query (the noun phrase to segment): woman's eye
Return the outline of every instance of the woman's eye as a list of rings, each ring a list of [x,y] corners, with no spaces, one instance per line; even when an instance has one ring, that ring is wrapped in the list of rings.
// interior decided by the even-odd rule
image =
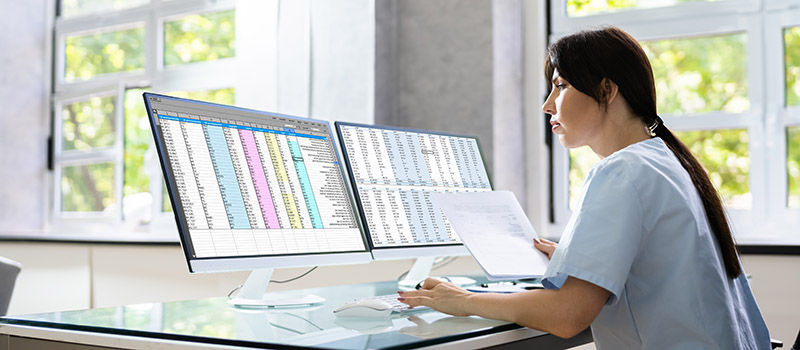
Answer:
[[[554,86],[560,90],[566,87],[566,84],[562,84],[564,83],[560,84],[557,84]]]

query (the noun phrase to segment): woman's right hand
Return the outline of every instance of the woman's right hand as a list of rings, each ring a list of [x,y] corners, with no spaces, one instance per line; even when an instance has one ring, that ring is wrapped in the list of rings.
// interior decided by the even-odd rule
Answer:
[[[534,238],[533,241],[535,248],[541,251],[547,255],[548,259],[552,259],[552,256],[557,246],[557,243],[541,238]]]

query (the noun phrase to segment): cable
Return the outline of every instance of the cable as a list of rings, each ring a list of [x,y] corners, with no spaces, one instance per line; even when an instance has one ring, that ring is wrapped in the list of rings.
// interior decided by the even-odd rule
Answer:
[[[310,269],[304,273],[296,277],[281,281],[273,280],[268,281],[271,283],[276,283],[280,284],[283,283],[287,283],[301,278],[304,277],[319,267],[320,266],[315,266]]]
[[[306,276],[307,275],[319,267],[320,266],[314,266],[312,268],[300,275],[286,280],[281,281],[275,280],[269,280],[269,283],[275,283],[279,284],[291,282]],[[243,287],[243,285],[239,285],[235,287],[227,294],[228,299],[231,299],[233,294],[234,293]]]
[[[439,265],[434,265],[432,268],[432,270],[438,269],[445,266],[450,264],[454,262],[457,258],[456,256],[452,256],[454,257],[449,257],[449,259],[438,264]]]

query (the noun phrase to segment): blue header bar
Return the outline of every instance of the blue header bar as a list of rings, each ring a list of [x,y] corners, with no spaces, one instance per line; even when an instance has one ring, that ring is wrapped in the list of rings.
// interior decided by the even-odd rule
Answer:
[[[162,119],[206,125],[225,127],[254,131],[258,131],[291,136],[303,137],[317,139],[326,140],[328,137],[314,135],[302,134],[294,132],[294,129],[288,128],[283,128],[284,131],[251,127],[232,124],[223,123],[184,118],[164,115],[158,114],[158,118]]]

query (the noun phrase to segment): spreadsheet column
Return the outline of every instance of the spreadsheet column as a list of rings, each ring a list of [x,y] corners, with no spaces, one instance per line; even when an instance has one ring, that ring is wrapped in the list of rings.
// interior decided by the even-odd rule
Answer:
[[[259,251],[255,236],[253,229],[263,228],[265,224],[251,174],[250,173],[246,155],[237,129],[233,127],[225,127],[223,129],[230,156],[236,176],[243,201],[244,207],[248,220],[249,228],[238,228],[232,230],[237,248],[237,255],[256,255]]]
[[[230,252],[235,250],[223,243],[227,239],[211,232],[217,230],[228,230],[231,226],[222,200],[222,196],[208,148],[203,127],[199,122],[181,122],[187,149],[196,181],[198,190],[205,213],[209,232],[214,251],[212,255],[218,255],[222,252]],[[232,242],[232,238],[227,241]]]
[[[288,145],[289,137],[283,132],[274,134],[277,141],[277,148],[279,152],[281,161],[285,170],[285,179],[289,192],[284,197],[288,197],[293,206],[289,211],[293,229],[285,238],[290,251],[306,249],[307,245],[304,235],[299,234],[298,229],[310,228],[310,222],[307,208],[303,199],[296,168]]]
[[[311,228],[322,228],[322,222],[309,175],[304,157],[304,153],[301,149],[300,142],[307,143],[305,142],[309,139],[305,137],[294,137],[288,141],[289,147],[297,174],[304,201],[311,224]],[[314,182],[318,181],[320,179],[315,179]],[[307,146],[305,150],[309,150]]]
[[[181,126],[179,121],[164,119],[160,120],[161,131],[164,138],[171,166],[174,168],[175,180],[183,209],[185,213],[188,228],[191,230],[200,229],[208,229],[208,224],[205,219],[206,215],[192,168],[191,159],[188,153]]]
[[[284,253],[288,252],[283,234],[283,229],[291,228],[287,208],[283,198],[282,189],[278,181],[276,167],[277,159],[275,159],[276,151],[273,150],[268,141],[270,133],[259,131],[253,133],[259,155],[262,160],[262,166],[274,205],[275,212],[277,223],[277,227],[272,227],[267,232],[274,253]]]

